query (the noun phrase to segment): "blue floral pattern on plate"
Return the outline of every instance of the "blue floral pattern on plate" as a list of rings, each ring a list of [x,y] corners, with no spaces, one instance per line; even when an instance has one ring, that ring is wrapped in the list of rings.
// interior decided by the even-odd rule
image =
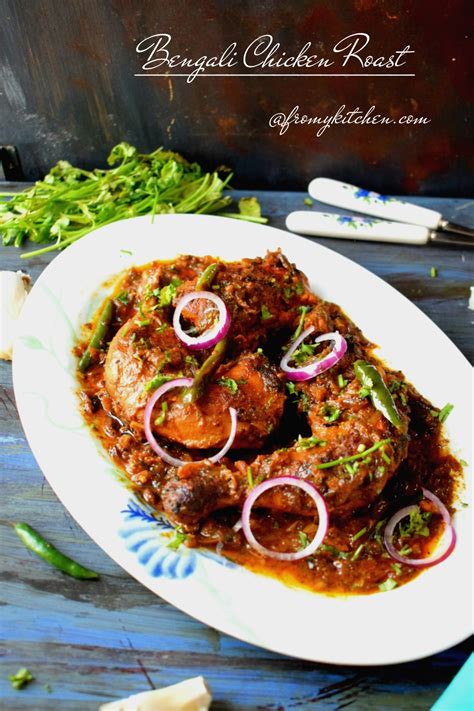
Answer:
[[[225,567],[237,567],[234,563],[225,558],[207,550],[196,550],[181,545],[175,549],[170,547],[171,536],[176,530],[164,516],[147,511],[131,499],[126,508],[121,512],[124,516],[124,524],[119,531],[120,537],[124,540],[127,550],[136,555],[138,561],[153,578],[163,577],[171,579],[185,579],[194,573],[200,557],[208,558]]]

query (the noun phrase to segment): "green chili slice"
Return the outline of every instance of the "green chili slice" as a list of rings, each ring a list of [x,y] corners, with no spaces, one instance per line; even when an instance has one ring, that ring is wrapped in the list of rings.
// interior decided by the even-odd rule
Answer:
[[[63,572],[77,579],[99,579],[99,574],[91,570],[84,567],[62,553],[50,543],[43,538],[38,532],[26,523],[17,523],[13,528],[26,547],[52,565]]]
[[[378,410],[389,420],[392,425],[399,429],[403,429],[403,423],[392,396],[389,390],[385,384],[380,374],[374,366],[362,360],[357,360],[354,364],[354,368],[355,374],[361,384],[364,391],[367,390],[373,405]]]
[[[196,283],[196,291],[205,290],[211,286],[216,274],[218,267],[218,263],[212,263],[205,268],[201,275],[198,279]]]
[[[214,347],[210,355],[204,362],[194,377],[193,383],[190,388],[185,391],[183,398],[184,402],[196,402],[202,395],[205,389],[207,383],[211,375],[222,361],[225,353],[228,338],[224,337]]]
[[[94,330],[88,346],[86,350],[79,361],[79,370],[83,373],[88,369],[95,359],[97,351],[99,351],[107,334],[112,320],[114,307],[112,300],[108,299],[105,304]]]

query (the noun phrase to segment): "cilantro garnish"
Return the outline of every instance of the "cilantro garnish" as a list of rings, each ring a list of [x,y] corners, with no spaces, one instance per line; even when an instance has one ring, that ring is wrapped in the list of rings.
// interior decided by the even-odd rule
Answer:
[[[236,381],[234,379],[230,378],[220,378],[217,382],[219,384],[224,386],[230,390],[232,394],[236,394],[238,390],[238,385]]]
[[[177,550],[181,545],[187,539],[187,535],[181,527],[177,526],[174,530],[174,535],[170,542],[168,543],[167,547],[173,550]]]
[[[397,583],[393,578],[389,577],[382,583],[380,583],[378,587],[381,592],[384,592],[389,591],[397,587]]]
[[[26,668],[20,668],[15,674],[9,675],[9,679],[13,687],[18,690],[22,689],[26,685],[35,679],[34,678],[30,671]]]

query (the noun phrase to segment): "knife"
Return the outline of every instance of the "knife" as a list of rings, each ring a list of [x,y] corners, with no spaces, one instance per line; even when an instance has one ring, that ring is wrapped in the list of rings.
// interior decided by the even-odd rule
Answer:
[[[314,199],[327,204],[357,212],[388,220],[416,225],[439,231],[458,234],[474,238],[474,229],[452,223],[444,219],[439,212],[409,203],[384,195],[335,180],[326,178],[316,178],[310,182],[308,189],[309,193]],[[433,241],[441,241],[433,238]]]
[[[380,242],[387,242],[420,245],[431,243],[450,246],[474,248],[474,240],[466,236],[455,234],[448,235],[421,225],[413,224],[408,224],[369,217],[333,214],[307,210],[291,212],[286,219],[286,226],[290,231],[308,235],[332,237],[346,239],[356,239]]]

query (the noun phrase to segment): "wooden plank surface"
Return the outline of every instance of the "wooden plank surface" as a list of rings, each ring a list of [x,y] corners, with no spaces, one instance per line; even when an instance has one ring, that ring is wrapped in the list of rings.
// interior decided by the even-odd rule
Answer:
[[[156,686],[174,683],[191,675],[204,674],[214,691],[213,711],[348,709],[356,710],[429,709],[467,658],[470,646],[468,642],[424,660],[402,665],[365,668],[332,666],[298,661],[242,643],[195,621],[152,594],[127,575],[94,544],[59,503],[39,469],[27,445],[15,410],[10,364],[2,363],[0,370],[0,468],[2,472],[2,508],[0,521],[2,582],[2,603],[0,696],[7,710],[96,709],[101,702]],[[473,253],[467,250],[368,244],[356,241],[317,240],[368,268],[396,287],[433,319],[467,357],[472,358],[474,312],[468,309],[469,288],[473,283]],[[63,550],[103,574],[98,583],[83,583],[64,577],[27,551],[11,530],[12,521],[27,521]],[[272,226],[282,227],[288,211],[303,208],[304,193],[256,192]],[[416,202],[441,211],[449,219],[474,226],[474,201],[419,198]],[[35,279],[50,260],[51,255],[20,263],[18,250],[1,248],[1,269],[27,267]],[[22,691],[13,691],[6,677],[26,665],[37,679]],[[438,269],[438,277],[430,278],[431,265]],[[403,338],[403,324],[396,325]],[[281,611],[275,610],[275,624]]]

